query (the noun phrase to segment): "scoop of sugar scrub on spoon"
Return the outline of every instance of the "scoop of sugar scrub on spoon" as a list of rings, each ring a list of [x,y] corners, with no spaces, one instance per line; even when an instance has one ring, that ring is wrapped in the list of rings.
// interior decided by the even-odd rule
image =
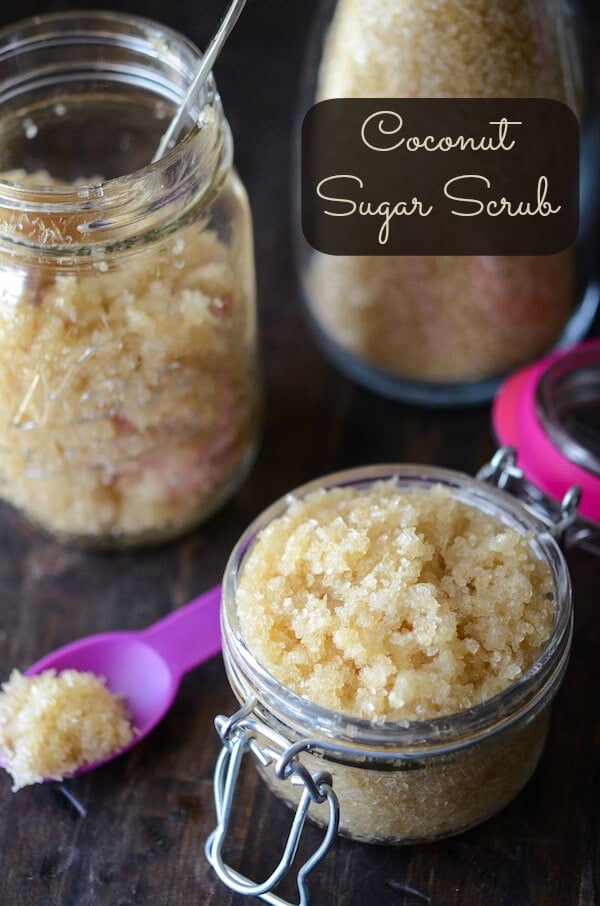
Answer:
[[[221,648],[219,617],[221,590],[215,587],[143,630],[109,632],[87,637],[68,644],[45,656],[25,671],[25,678],[12,675],[9,683],[4,685],[4,698],[9,698],[13,681],[18,693],[17,710],[11,715],[8,700],[0,710],[0,734],[2,761],[13,776],[15,788],[44,779],[58,779],[91,770],[121,754],[143,739],[161,720],[172,704],[184,674],[219,652]],[[84,728],[85,709],[73,712],[82,714],[78,728],[76,718],[70,718],[71,727],[44,726],[37,741],[29,720],[23,728],[23,715],[30,702],[24,700],[23,688],[30,677],[32,689],[37,680],[50,676],[46,671],[56,671],[57,678],[68,676],[64,671],[75,671],[103,679],[109,692],[122,699],[134,732],[128,742],[98,759],[92,759],[64,772],[54,768],[49,776],[42,743],[57,746],[63,733],[65,748],[77,751]],[[35,765],[27,764],[25,772],[15,765],[19,745],[24,744],[18,733],[26,734],[25,754],[30,761],[38,746],[40,768],[35,779],[21,779],[35,776]],[[60,691],[55,691],[51,714],[60,716]],[[35,704],[36,721],[43,718],[39,690]]]
[[[222,48],[234,27],[245,5],[248,0],[232,0],[230,5],[219,27],[203,55],[201,62],[195,74],[187,92],[163,136],[152,159],[153,163],[161,159],[177,142],[178,134],[182,123],[199,88],[210,72]]]

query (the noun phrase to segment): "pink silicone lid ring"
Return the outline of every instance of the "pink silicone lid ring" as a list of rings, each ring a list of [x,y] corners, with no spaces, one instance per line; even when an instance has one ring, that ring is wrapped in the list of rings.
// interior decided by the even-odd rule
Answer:
[[[518,454],[518,463],[526,478],[554,500],[560,502],[570,487],[577,485],[581,488],[580,515],[595,523],[600,523],[600,477],[591,470],[569,459],[549,434],[540,416],[538,388],[543,377],[551,367],[560,362],[569,369],[571,359],[573,369],[580,367],[583,359],[587,367],[600,370],[600,338],[581,343],[576,347],[549,355],[538,362],[518,370],[501,387],[494,401],[492,412],[492,420],[497,439],[502,446],[507,445],[514,447]]]

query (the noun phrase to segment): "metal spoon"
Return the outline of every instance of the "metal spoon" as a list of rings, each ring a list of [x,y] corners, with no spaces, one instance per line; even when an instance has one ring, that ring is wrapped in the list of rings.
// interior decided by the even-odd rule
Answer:
[[[152,160],[153,163],[161,159],[176,143],[178,131],[198,88],[206,78],[211,70],[219,53],[237,21],[247,0],[232,0],[228,10],[205,52],[188,90],[181,104],[162,137]]]
[[[112,753],[107,758],[83,765],[75,773],[83,773],[99,766],[128,750],[143,739],[160,721],[173,703],[184,674],[221,651],[219,616],[221,588],[217,586],[143,630],[109,632],[86,637],[66,645],[45,656],[25,671],[27,677],[51,668],[59,672],[66,669],[74,669],[83,672],[89,671],[106,680],[106,685],[111,692],[122,694],[136,732],[133,739],[127,746]]]

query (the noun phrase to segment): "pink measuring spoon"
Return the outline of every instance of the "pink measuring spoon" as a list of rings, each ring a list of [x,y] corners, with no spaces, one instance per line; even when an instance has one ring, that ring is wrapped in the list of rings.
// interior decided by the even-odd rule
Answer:
[[[76,774],[86,772],[122,754],[143,739],[160,721],[173,703],[184,674],[221,651],[219,616],[221,588],[217,586],[148,627],[137,631],[114,631],[86,637],[68,644],[48,654],[27,669],[24,675],[31,676],[51,668],[59,672],[66,669],[75,669],[82,672],[89,671],[105,679],[109,691],[123,695],[136,733],[131,743],[101,760],[86,764],[77,770]]]

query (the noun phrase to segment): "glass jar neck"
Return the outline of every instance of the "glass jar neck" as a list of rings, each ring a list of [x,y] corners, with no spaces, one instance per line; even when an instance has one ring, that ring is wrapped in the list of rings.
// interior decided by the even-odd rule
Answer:
[[[199,87],[182,130],[187,135],[159,161],[151,164],[152,156],[176,109],[183,101],[201,57],[195,46],[178,34],[142,18],[108,13],[76,12],[31,19],[0,32],[0,242],[13,253],[66,258],[88,256],[129,247],[170,230],[213,200],[231,169],[232,140],[212,76]]]

